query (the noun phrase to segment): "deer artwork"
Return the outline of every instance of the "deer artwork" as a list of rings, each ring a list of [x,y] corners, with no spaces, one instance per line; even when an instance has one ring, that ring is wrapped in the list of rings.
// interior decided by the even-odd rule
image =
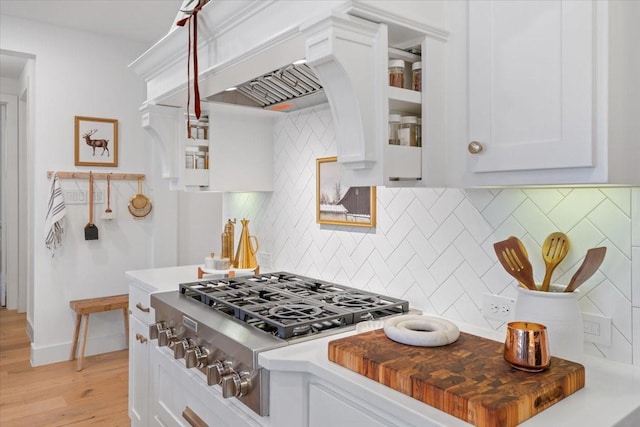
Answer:
[[[87,145],[93,147],[93,154],[95,157],[95,148],[103,148],[101,155],[103,155],[106,150],[107,153],[110,157],[110,152],[108,146],[109,140],[101,139],[91,139],[91,136],[97,132],[97,129],[93,129],[83,135]]]

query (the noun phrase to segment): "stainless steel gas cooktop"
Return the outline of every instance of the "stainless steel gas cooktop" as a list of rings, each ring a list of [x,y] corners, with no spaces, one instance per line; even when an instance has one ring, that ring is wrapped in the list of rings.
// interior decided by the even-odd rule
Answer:
[[[180,285],[180,291],[182,295],[250,325],[260,330],[286,340],[350,325],[367,320],[372,320],[408,312],[408,301],[401,300],[316,279],[284,272],[278,272],[243,278],[206,280]]]

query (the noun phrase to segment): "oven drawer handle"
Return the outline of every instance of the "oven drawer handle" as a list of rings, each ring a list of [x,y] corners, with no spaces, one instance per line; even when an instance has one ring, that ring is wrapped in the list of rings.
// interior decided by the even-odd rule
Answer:
[[[191,409],[187,405],[182,413],[182,417],[193,427],[210,427]]]
[[[150,308],[148,307],[144,308],[141,302],[140,302],[136,304],[136,308],[143,312],[148,313],[150,312]]]

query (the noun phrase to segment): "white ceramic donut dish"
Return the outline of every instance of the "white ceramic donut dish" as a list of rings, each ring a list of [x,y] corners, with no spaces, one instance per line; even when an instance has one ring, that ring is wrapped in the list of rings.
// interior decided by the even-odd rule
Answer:
[[[445,319],[430,316],[416,315],[403,315],[385,321],[384,327],[384,331],[388,338],[399,343],[415,346],[430,347],[442,346],[450,344],[456,341],[460,334],[459,328],[453,323]]]

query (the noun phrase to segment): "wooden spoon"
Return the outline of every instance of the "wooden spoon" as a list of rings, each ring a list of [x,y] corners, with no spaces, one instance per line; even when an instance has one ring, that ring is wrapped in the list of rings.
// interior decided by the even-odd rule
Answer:
[[[607,247],[600,247],[596,248],[592,248],[588,250],[583,262],[579,268],[574,274],[564,292],[572,292],[593,275],[603,262],[606,252]]]
[[[552,274],[559,263],[564,259],[568,252],[570,245],[568,237],[564,233],[558,232],[553,232],[545,240],[542,247],[542,255],[545,263],[546,269],[545,275],[540,290],[544,292],[549,290]]]
[[[531,290],[536,290],[535,283],[533,277],[532,267],[528,259],[523,252],[517,240],[516,239],[508,238],[506,240],[494,243],[494,249],[500,262],[507,272],[515,278],[527,288]]]

